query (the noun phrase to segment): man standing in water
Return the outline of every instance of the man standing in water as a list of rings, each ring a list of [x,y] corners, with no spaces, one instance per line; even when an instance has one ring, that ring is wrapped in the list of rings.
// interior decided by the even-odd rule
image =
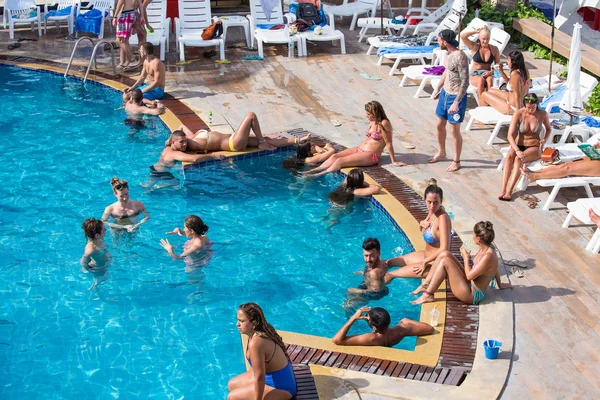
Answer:
[[[151,83],[138,87],[142,92],[144,98],[150,100],[160,100],[164,98],[165,78],[165,67],[164,63],[153,55],[154,47],[152,43],[148,42],[144,42],[140,49],[140,55],[144,60],[141,73],[134,85],[124,89],[125,93],[132,91],[145,82],[146,77],[150,76]]]
[[[459,44],[456,38],[456,33],[448,28],[441,31],[438,37],[438,43],[442,50],[447,50],[448,54],[445,59],[445,70],[437,87],[431,96],[434,100],[439,98],[436,110],[437,122],[437,129],[438,151],[433,157],[429,159],[429,163],[434,163],[446,157],[445,143],[446,139],[446,123],[450,122],[450,130],[454,139],[455,156],[451,165],[447,168],[447,172],[455,172],[461,168],[460,159],[463,141],[460,130],[466,112],[467,100],[466,92],[469,86],[469,73],[468,66],[469,62],[464,52],[458,49]]]
[[[380,258],[380,244],[377,238],[367,238],[363,243],[363,258],[366,264],[363,274],[363,283],[356,288],[350,288],[347,292],[347,299],[343,305],[347,313],[351,313],[356,308],[367,304],[369,300],[378,300],[386,296],[389,292],[384,280],[387,269],[386,261]]]

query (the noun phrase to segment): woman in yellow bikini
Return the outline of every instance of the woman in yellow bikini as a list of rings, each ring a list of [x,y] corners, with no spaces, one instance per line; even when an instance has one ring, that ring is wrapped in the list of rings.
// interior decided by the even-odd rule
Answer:
[[[510,288],[508,284],[501,284],[498,266],[498,257],[491,245],[495,236],[492,223],[488,221],[480,221],[473,228],[473,241],[480,248],[474,259],[471,267],[470,253],[463,245],[460,250],[464,261],[464,271],[461,267],[459,260],[447,251],[440,255],[434,264],[427,278],[413,293],[423,293],[419,299],[415,300],[412,304],[419,304],[435,301],[434,294],[447,277],[452,292],[461,302],[468,304],[478,304],[485,298],[484,294],[489,285],[495,280],[499,289]]]
[[[263,137],[258,119],[255,113],[249,112],[246,116],[234,134],[225,134],[213,131],[200,130],[195,133],[183,124],[177,130],[183,131],[188,139],[187,152],[193,152],[231,151],[232,152],[244,151],[247,147],[257,147],[264,150],[273,150],[278,147],[283,147],[292,145],[300,140],[310,140],[310,134],[302,138],[279,138]],[[165,145],[170,146],[170,138]],[[252,131],[255,136],[250,136]]]

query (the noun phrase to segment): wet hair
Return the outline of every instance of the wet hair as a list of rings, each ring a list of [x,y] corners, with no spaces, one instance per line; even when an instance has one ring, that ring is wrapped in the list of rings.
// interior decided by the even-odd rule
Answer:
[[[137,104],[139,105],[142,102],[143,98],[143,94],[141,90],[137,89],[136,89],[132,91],[131,99]]]
[[[483,243],[487,245],[491,245],[495,237],[495,233],[493,229],[493,224],[488,221],[481,221],[476,223],[473,230],[476,237],[478,237]]]
[[[311,152],[312,144],[310,140],[303,140],[297,145],[296,150],[296,155],[287,159],[282,162],[282,167],[286,169],[293,170],[299,169],[305,165],[305,159],[311,156]]]
[[[525,95],[523,99],[524,104],[537,104],[539,103],[539,99],[537,95],[534,93],[529,93]]]
[[[437,185],[437,181],[433,178],[429,180],[428,184],[429,184],[425,190],[424,197],[425,200],[429,194],[435,194],[439,195],[440,199],[440,201],[443,201],[443,190],[438,186]]]
[[[375,328],[377,332],[381,332],[389,327],[391,320],[390,314],[384,309],[380,307],[370,308],[370,310],[368,313],[369,321],[369,325]]]
[[[527,80],[529,79],[529,75],[526,67],[524,58],[522,52],[517,50],[513,50],[508,56],[511,60],[511,72],[517,70],[520,74],[522,79]]]
[[[354,200],[354,195],[353,190],[364,187],[364,175],[363,171],[359,168],[353,168],[347,175],[346,182],[335,189],[329,194],[328,199],[332,202],[337,205],[345,205],[350,202]]]
[[[128,189],[128,181],[122,180],[117,177],[113,177],[110,182],[111,185],[114,193],[115,192],[120,191],[124,189]]]
[[[203,235],[209,230],[209,226],[205,225],[201,218],[195,215],[191,215],[187,217],[186,217],[184,221],[184,226],[190,229],[199,235]]]
[[[131,98],[131,93],[129,90],[128,92],[124,92],[122,96],[123,101],[124,103],[128,102]]]
[[[373,100],[366,104],[365,105],[365,111],[371,114],[375,117],[375,121],[378,128],[380,132],[387,132],[383,126],[382,121],[385,120],[389,120],[384,110],[382,104],[377,101]]]
[[[249,321],[252,323],[255,333],[272,341],[281,348],[285,355],[289,359],[283,340],[273,327],[267,322],[262,309],[258,304],[250,302],[241,305],[237,308],[240,310],[247,316]]]
[[[380,250],[380,242],[375,238],[368,238],[364,241],[362,246],[363,250],[369,251],[375,249],[379,252]]]
[[[144,42],[143,45],[142,45],[146,53],[152,55],[154,52],[154,45],[150,42]]]
[[[171,138],[176,137],[184,137],[186,136],[184,132],[181,130],[176,130],[172,132],[171,137]]]
[[[94,218],[88,218],[83,222],[82,227],[85,237],[92,239],[97,235],[101,234],[104,225],[102,221]]]

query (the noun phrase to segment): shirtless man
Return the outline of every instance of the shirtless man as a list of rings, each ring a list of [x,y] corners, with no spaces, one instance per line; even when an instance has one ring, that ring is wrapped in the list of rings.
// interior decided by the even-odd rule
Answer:
[[[390,328],[391,319],[390,315],[385,309],[377,307],[376,308],[362,307],[356,311],[354,315],[343,325],[333,338],[333,343],[337,345],[374,346],[382,346],[391,347],[397,344],[406,336],[418,336],[429,335],[434,332],[434,328],[428,324],[404,318],[396,325]],[[356,320],[366,320],[374,332],[370,333],[348,336],[348,332]]]
[[[142,92],[145,99],[152,100],[160,100],[164,98],[165,78],[165,67],[164,63],[153,55],[154,47],[152,43],[148,42],[144,42],[140,49],[140,55],[144,60],[141,74],[133,86],[124,89],[125,93],[132,91],[137,88],[140,84],[143,84],[148,75],[151,79],[151,83],[139,87]]]
[[[460,169],[460,159],[463,141],[460,130],[460,126],[464,119],[467,105],[467,98],[466,93],[469,86],[469,61],[464,52],[458,49],[459,44],[456,38],[456,33],[448,28],[440,32],[437,40],[442,50],[447,50],[448,54],[445,60],[445,70],[437,87],[431,96],[434,100],[439,98],[436,110],[437,122],[437,137],[439,149],[437,153],[429,159],[429,163],[434,163],[446,157],[445,143],[446,139],[446,123],[450,122],[450,129],[454,139],[455,156],[451,165],[447,168],[447,172],[454,172]]]
[[[182,162],[196,163],[211,160],[224,158],[223,154],[210,153],[212,154],[189,154],[184,152],[187,150],[187,140],[185,134],[179,130],[175,130],[171,136],[171,144],[165,147],[160,156],[159,161],[150,167],[150,180],[142,184],[142,186],[151,187],[162,181],[160,188],[168,186],[175,186],[179,184],[179,180],[169,171],[176,165],[177,161]]]
[[[165,108],[163,104],[157,101],[154,103],[150,103],[156,108],[151,108],[145,105],[148,101],[144,102],[143,95],[140,89],[136,89],[131,92],[131,98],[125,104],[124,108],[128,115],[128,117],[124,120],[126,125],[139,129],[143,128],[145,124],[143,117],[145,115],[160,115],[165,112]]]
[[[366,264],[366,267],[363,273],[363,283],[357,288],[350,288],[347,292],[347,299],[342,307],[348,312],[352,310],[356,307],[366,304],[370,300],[378,300],[386,296],[389,292],[388,288],[385,283],[385,277],[387,269],[386,261],[380,258],[380,242],[375,238],[369,238],[364,241],[362,246],[363,250],[363,257]]]
[[[129,41],[131,35],[144,30],[143,6],[141,0],[119,0],[115,9],[114,15],[118,18],[113,18],[112,23],[116,30],[116,34],[117,40],[120,46],[120,62],[119,66],[125,70],[134,69],[139,67],[135,60]]]

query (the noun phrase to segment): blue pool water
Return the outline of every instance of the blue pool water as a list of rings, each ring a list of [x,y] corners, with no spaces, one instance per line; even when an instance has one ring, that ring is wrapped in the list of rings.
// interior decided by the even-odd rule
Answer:
[[[225,398],[227,380],[244,370],[240,337],[235,326],[237,305],[252,300],[262,305],[270,322],[278,329],[329,337],[347,320],[341,305],[347,288],[358,286],[362,277],[353,273],[363,267],[361,243],[368,236],[380,238],[384,259],[413,250],[403,233],[365,199],[356,203],[351,214],[338,216],[340,222],[329,229],[327,193],[342,180],[337,175],[314,181],[295,177],[280,167],[285,151],[263,157],[224,162],[186,171],[184,189],[147,192],[139,184],[147,179],[148,168],[158,157],[168,131],[159,120],[156,129],[130,136],[124,124],[119,92],[73,80],[64,81],[56,75],[0,66],[0,96],[2,129],[0,183],[0,398],[174,398],[214,399]],[[78,263],[86,241],[80,226],[86,217],[100,217],[105,206],[115,201],[109,182],[114,175],[130,181],[132,199],[144,202],[152,217],[135,235],[116,237],[108,231],[106,241],[114,258],[106,280],[91,290],[93,276],[82,273]],[[185,273],[183,261],[173,261],[159,245],[166,232],[183,225],[183,219],[191,213],[200,215],[210,228],[208,235],[214,242],[215,255],[207,266],[192,274]],[[394,323],[403,317],[419,319],[420,307],[410,305],[408,293],[419,282],[397,279],[390,287],[390,295],[370,304],[388,308]],[[413,350],[416,339],[407,337],[398,347]],[[180,252],[185,239],[169,236]],[[365,323],[353,332],[369,331]]]

